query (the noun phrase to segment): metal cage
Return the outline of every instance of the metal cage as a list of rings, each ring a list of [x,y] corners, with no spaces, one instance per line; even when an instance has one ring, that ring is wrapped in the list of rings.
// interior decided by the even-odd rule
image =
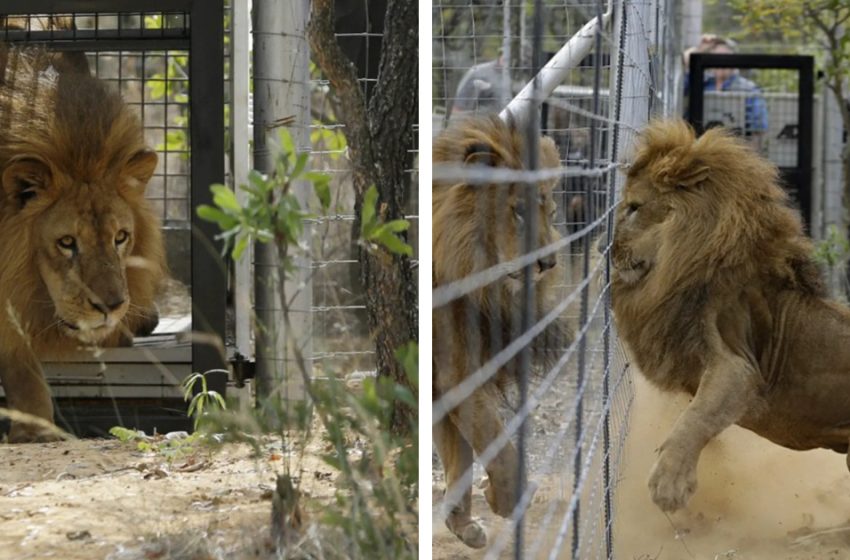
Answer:
[[[140,340],[133,348],[109,349],[96,358],[82,356],[74,363],[46,364],[45,371],[57,403],[57,422],[80,435],[100,434],[116,423],[145,430],[187,428],[179,382],[193,371],[203,372],[226,367],[223,346],[213,341],[225,339],[226,276],[214,225],[194,217],[194,207],[212,202],[209,185],[224,181],[224,1],[220,0],[6,0],[0,7],[1,28],[0,40],[14,44],[39,44],[51,50],[85,52],[94,75],[120,89],[126,103],[139,111],[148,143],[160,153],[160,164],[148,187],[147,196],[162,221],[173,274],[190,286],[192,336],[164,346],[157,338]],[[56,16],[74,22],[70,29],[59,29],[43,23]],[[209,382],[223,392],[227,377],[219,374]],[[189,72],[169,71],[175,65]]]

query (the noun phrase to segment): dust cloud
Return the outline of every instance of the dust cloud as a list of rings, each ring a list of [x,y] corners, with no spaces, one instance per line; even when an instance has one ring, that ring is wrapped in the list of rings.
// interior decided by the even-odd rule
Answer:
[[[619,485],[615,497],[615,557],[628,560],[688,560],[692,559],[805,560],[850,558],[850,478],[844,456],[825,450],[798,452],[785,449],[736,426],[725,431],[702,452],[698,472],[698,489],[685,510],[666,517],[651,501],[646,482],[658,448],[688,400],[685,396],[661,394],[635,372],[635,398]]]

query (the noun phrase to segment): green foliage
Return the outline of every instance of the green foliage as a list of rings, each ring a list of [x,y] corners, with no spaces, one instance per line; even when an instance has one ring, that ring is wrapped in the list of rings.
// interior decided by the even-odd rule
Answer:
[[[184,400],[190,403],[187,410],[187,415],[194,418],[194,429],[197,433],[202,420],[209,411],[214,410],[222,410],[226,409],[226,404],[224,399],[221,394],[216,391],[208,389],[206,375],[207,374],[195,372],[184,380],[182,384],[184,396]],[[202,386],[194,395],[193,394],[198,383]]]
[[[109,433],[124,444],[135,443],[136,450],[146,453],[154,453],[160,455],[170,462],[177,459],[196,454],[203,447],[212,449],[213,440],[203,433],[198,432],[182,437],[175,437],[171,438],[161,435],[149,436],[140,431],[126,428],[121,426],[110,427]]]
[[[131,441],[135,441],[139,439],[143,436],[139,431],[119,426],[113,426],[109,431],[110,434],[118,439],[123,443],[126,443]]]
[[[392,253],[405,255],[409,257],[413,255],[413,249],[397,234],[408,230],[410,225],[409,221],[402,219],[393,220],[386,222],[382,219],[376,207],[378,196],[377,188],[373,185],[365,193],[362,206],[361,219],[361,242],[365,243],[368,248],[374,249],[377,245],[381,245]]]
[[[334,379],[317,390],[316,408],[318,413],[326,416],[328,429],[325,437],[335,451],[322,457],[328,465],[341,471],[344,482],[336,493],[337,507],[326,511],[325,522],[342,530],[361,553],[354,557],[371,558],[416,558],[416,552],[411,543],[416,530],[416,511],[412,504],[416,502],[418,487],[418,423],[414,421],[409,436],[394,435],[390,425],[392,412],[398,400],[416,410],[417,404],[413,391],[418,387],[418,347],[414,341],[397,351],[396,355],[406,372],[412,389],[383,377],[365,379],[360,393],[352,393]],[[350,438],[364,442],[365,449],[359,460],[351,461],[347,453]]]
[[[223,433],[226,438],[250,442],[258,449],[259,434],[274,433],[283,439],[284,448],[295,451],[286,457],[302,454],[312,437],[312,426],[318,418],[326,444],[322,460],[340,472],[334,503],[324,506],[324,525],[341,538],[336,540],[347,558],[414,558],[417,527],[416,502],[418,483],[418,427],[415,422],[405,436],[396,435],[390,428],[395,403],[402,402],[416,410],[417,404],[414,394],[418,385],[418,349],[414,342],[399,349],[396,355],[408,377],[412,389],[387,378],[366,379],[359,390],[354,391],[332,375],[320,381],[307,376],[294,348],[309,399],[303,402],[284,401],[275,393],[262,401],[257,409],[240,413],[229,412],[210,416],[207,428]],[[222,230],[221,237],[237,259],[250,241],[274,242],[282,259],[282,277],[291,273],[291,263],[286,260],[290,247],[299,245],[302,221],[309,217],[290,191],[294,180],[310,181],[322,211],[328,210],[332,199],[327,175],[308,171],[309,155],[297,152],[292,137],[282,129],[274,171],[269,177],[252,170],[247,184],[240,187],[248,195],[246,204],[240,205],[234,192],[222,185],[211,186],[214,205],[199,207],[198,216],[216,223]],[[395,234],[406,230],[410,225],[404,220],[385,222],[379,216],[377,191],[373,186],[366,195],[363,207],[362,242],[376,250],[380,244],[391,252],[405,252],[410,248]],[[287,476],[291,466],[286,462]]]
[[[830,225],[825,239],[817,243],[815,249],[813,256],[815,260],[831,268],[839,265],[843,263],[850,252],[850,243],[835,225]]]
[[[318,120],[313,120],[314,128],[310,133],[311,145],[316,149],[327,151],[331,160],[338,160],[347,147],[347,143],[345,135],[340,127],[332,127],[322,126],[322,122]]]
[[[275,162],[275,171],[269,176],[253,169],[249,174],[247,183],[238,187],[248,195],[244,206],[240,205],[234,192],[224,185],[217,184],[210,187],[213,194],[214,206],[200,205],[197,210],[198,216],[208,221],[215,222],[223,232],[215,237],[224,241],[224,253],[230,251],[234,259],[240,259],[250,242],[273,242],[279,245],[298,246],[303,228],[303,220],[314,215],[302,210],[300,202],[291,191],[293,181],[304,180],[311,182],[322,209],[327,209],[331,200],[328,175],[306,169],[310,154],[306,152],[297,152],[291,135],[287,129],[279,129],[280,150]],[[290,260],[282,264],[287,272],[292,270],[292,264]]]
[[[798,44],[816,56],[828,79],[846,79],[850,74],[850,35],[844,31],[850,20],[850,2],[842,0],[727,0],[742,28],[741,35],[750,39],[760,37],[786,44]]]

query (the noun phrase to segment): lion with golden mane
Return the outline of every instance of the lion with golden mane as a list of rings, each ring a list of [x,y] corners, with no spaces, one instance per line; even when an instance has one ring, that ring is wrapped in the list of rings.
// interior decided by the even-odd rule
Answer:
[[[684,391],[694,396],[661,447],[648,483],[653,501],[665,512],[684,508],[697,487],[696,468],[700,453],[709,441],[732,424],[738,424],[778,444],[796,450],[827,448],[846,454],[850,435],[850,345],[842,342],[850,339],[850,310],[826,298],[810,240],[804,234],[798,212],[790,207],[778,180],[777,169],[738,139],[717,128],[697,138],[691,128],[681,121],[651,123],[640,136],[617,215],[612,254],[614,272],[612,290],[613,306],[618,330],[641,372],[656,386],[666,391]]]
[[[0,377],[10,409],[53,422],[53,405],[39,361],[94,346],[113,346],[125,343],[132,335],[150,330],[157,320],[154,298],[167,270],[158,222],[143,194],[157,164],[157,155],[146,147],[140,121],[105,83],[79,71],[55,72],[52,55],[40,49],[22,49],[0,46],[0,264]],[[14,442],[40,440],[54,437],[35,424],[13,421],[8,440]]]
[[[433,237],[433,287],[445,286],[524,255],[523,232],[524,220],[533,215],[537,223],[535,250],[550,245],[560,237],[552,226],[556,208],[552,193],[556,178],[539,182],[533,208],[526,208],[526,184],[515,182],[496,182],[496,178],[484,184],[463,180],[434,180],[432,187]],[[446,474],[447,500],[446,526],[468,546],[479,548],[486,545],[486,534],[481,524],[470,515],[473,454],[480,457],[493,443],[492,457],[483,464],[490,482],[484,494],[493,512],[507,518],[518,503],[518,452],[510,440],[496,441],[506,437],[499,407],[509,386],[516,383],[519,373],[519,359],[515,355],[492,376],[434,425],[434,441]],[[522,269],[506,268],[495,282],[477,288],[433,310],[433,397],[435,402],[455,388],[521,334]],[[502,170],[523,170],[526,151],[524,132],[494,116],[470,119],[444,132],[433,143],[434,166],[448,165],[492,175]],[[533,262],[534,320],[540,320],[554,307],[554,282],[558,277],[554,251]],[[532,343],[532,361],[545,366],[572,338],[565,321],[560,318],[551,321]],[[544,137],[539,142],[540,168],[559,168],[559,154],[553,141]]]

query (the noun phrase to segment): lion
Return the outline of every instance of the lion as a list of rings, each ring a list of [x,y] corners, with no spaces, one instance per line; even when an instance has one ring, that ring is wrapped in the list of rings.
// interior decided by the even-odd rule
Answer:
[[[523,255],[523,232],[528,212],[524,185],[517,182],[477,184],[456,180],[435,180],[432,187],[433,237],[433,287],[443,286]],[[503,274],[497,281],[433,310],[433,397],[435,401],[458,385],[521,334],[522,270]],[[519,377],[519,358],[513,357],[492,379],[476,390],[434,426],[434,441],[446,474],[447,500],[446,526],[469,547],[484,548],[488,539],[481,523],[471,517],[471,470],[474,453],[479,456],[505,432],[499,409],[505,390]],[[472,118],[444,132],[434,141],[433,158],[435,165],[453,164],[475,170],[520,170],[524,168],[525,134],[515,125],[491,116]],[[490,481],[484,494],[494,514],[510,516],[520,497],[518,489],[518,452],[509,439],[484,466]],[[534,322],[553,309],[555,280],[559,277],[555,253],[541,256],[533,266]],[[537,185],[535,216],[538,228],[534,248],[546,247],[560,238],[552,223],[557,208],[551,192],[558,179],[547,179]],[[565,320],[558,317],[532,342],[533,360],[543,366],[567,346],[572,336]],[[552,139],[544,137],[539,141],[539,160],[541,168],[559,168],[559,153]]]
[[[52,422],[53,408],[50,393],[40,366],[40,358],[53,358],[88,347],[105,347],[125,344],[133,334],[148,333],[158,321],[154,299],[166,275],[165,253],[158,220],[144,197],[145,188],[157,165],[157,154],[146,146],[140,121],[106,83],[82,72],[55,72],[52,55],[41,49],[2,47],[0,64],[0,230],[0,376],[9,408]],[[37,441],[55,437],[33,425],[12,421],[9,442]]]
[[[813,244],[804,233],[799,213],[790,207],[775,166],[757,154],[740,139],[721,129],[711,129],[698,138],[686,123],[676,120],[651,123],[640,136],[617,213],[612,250],[613,275],[612,300],[617,329],[641,372],[650,382],[664,391],[684,391],[694,396],[662,445],[648,481],[652,499],[664,512],[684,508],[697,487],[696,469],[701,449],[728,426],[737,424],[794,451],[825,447],[846,454],[850,435],[850,345],[840,342],[850,340],[850,310],[827,298],[819,269],[813,258]]]

